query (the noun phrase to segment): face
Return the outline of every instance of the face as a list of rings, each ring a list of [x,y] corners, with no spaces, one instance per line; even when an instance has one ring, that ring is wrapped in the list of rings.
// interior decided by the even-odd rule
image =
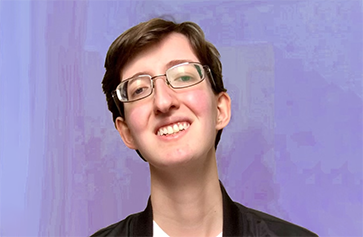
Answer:
[[[129,148],[139,150],[143,156],[152,166],[161,167],[180,165],[199,160],[215,158],[214,142],[217,131],[228,124],[230,117],[230,99],[226,93],[214,94],[207,78],[199,84],[188,88],[178,89],[173,89],[166,84],[165,77],[161,76],[154,79],[154,90],[152,95],[141,100],[124,104],[125,118],[117,118],[116,125],[124,142]],[[137,74],[147,74],[152,76],[164,74],[167,69],[182,62],[199,62],[191,47],[188,39],[183,34],[171,33],[159,43],[140,53],[124,67],[121,75],[122,81]]]

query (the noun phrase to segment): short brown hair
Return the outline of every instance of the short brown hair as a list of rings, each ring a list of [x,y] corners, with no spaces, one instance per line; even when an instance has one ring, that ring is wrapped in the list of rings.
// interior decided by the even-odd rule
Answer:
[[[222,75],[222,65],[220,61],[220,55],[215,46],[206,40],[203,31],[196,23],[190,22],[177,23],[159,18],[155,18],[145,22],[143,22],[127,30],[118,37],[111,45],[107,53],[105,64],[106,71],[102,83],[102,87],[106,97],[108,108],[112,113],[114,123],[117,117],[124,117],[124,109],[123,104],[119,101],[114,101],[112,94],[121,81],[120,75],[125,65],[139,53],[147,48],[160,42],[167,35],[174,32],[182,34],[188,38],[195,54],[203,65],[208,65],[211,71],[215,84],[212,88],[215,94],[226,91],[223,84]],[[215,144],[216,149],[223,130],[219,130],[216,137]]]

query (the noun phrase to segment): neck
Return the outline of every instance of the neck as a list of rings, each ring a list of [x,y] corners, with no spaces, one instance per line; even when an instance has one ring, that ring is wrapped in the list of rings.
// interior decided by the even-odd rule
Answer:
[[[150,166],[151,178],[151,200],[153,208],[153,218],[166,233],[171,236],[216,236],[222,231],[223,213],[222,196],[218,176],[216,161],[215,157],[213,157],[200,164],[195,164],[188,166],[179,167],[178,169],[168,170],[163,169],[162,171],[154,167]]]

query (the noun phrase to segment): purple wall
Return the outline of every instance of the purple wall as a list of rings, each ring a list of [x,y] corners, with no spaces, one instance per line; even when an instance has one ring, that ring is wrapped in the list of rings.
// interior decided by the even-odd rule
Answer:
[[[363,149],[362,86],[362,53],[363,43],[362,2],[353,0],[329,1],[166,1],[0,1],[0,236],[85,236],[130,214],[144,209],[150,189],[148,167],[133,151],[127,149],[114,128],[101,88],[104,58],[110,43],[127,28],[156,16],[170,14],[178,21],[191,20],[201,25],[207,37],[221,51],[225,83],[232,100],[233,117],[229,126],[225,129],[217,152],[220,177],[231,197],[241,203],[309,228],[321,236],[362,236],[363,215],[362,210],[363,187],[362,166]]]

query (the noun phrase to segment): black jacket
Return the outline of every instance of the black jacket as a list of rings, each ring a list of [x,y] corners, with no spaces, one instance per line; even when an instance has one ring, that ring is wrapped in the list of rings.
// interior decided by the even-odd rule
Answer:
[[[232,201],[221,183],[221,188],[223,199],[223,236],[317,236],[317,235],[304,228],[298,226],[283,220],[264,213],[246,207],[238,203]],[[123,220],[100,230],[90,237],[116,236],[153,236],[153,219],[151,202],[149,197],[147,208],[142,212],[130,215]]]

